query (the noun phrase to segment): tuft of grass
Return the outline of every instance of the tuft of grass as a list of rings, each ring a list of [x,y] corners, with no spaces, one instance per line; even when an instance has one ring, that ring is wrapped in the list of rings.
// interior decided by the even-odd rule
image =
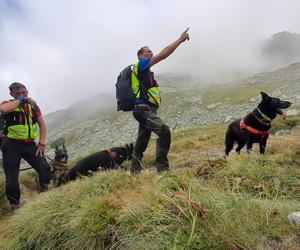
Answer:
[[[20,184],[21,194],[21,198],[24,199],[30,198],[34,197],[37,193],[37,188],[35,178],[36,180],[36,174],[34,170],[29,170],[24,172],[20,172],[19,180]],[[5,192],[5,178],[3,173],[1,176],[0,174],[0,219],[10,214],[11,214],[11,209],[8,201],[7,200]]]
[[[277,131],[284,130],[290,130],[300,125],[300,116],[290,116],[285,119],[287,120],[283,120],[279,118],[275,119],[275,120],[272,124],[271,133],[276,133]]]

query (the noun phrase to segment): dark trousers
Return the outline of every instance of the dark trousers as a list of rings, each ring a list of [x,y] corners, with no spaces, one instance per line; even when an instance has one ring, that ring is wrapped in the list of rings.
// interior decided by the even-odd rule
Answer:
[[[40,156],[41,155],[36,156],[37,145],[33,142],[29,143],[20,142],[9,139],[4,139],[2,144],[3,166],[5,174],[6,180],[6,194],[8,199],[11,204],[19,204],[20,197],[19,178],[20,162],[22,158],[28,162],[37,172],[39,176],[40,187],[42,191],[47,189],[47,185],[50,181],[50,167],[45,158]]]
[[[148,109],[136,108],[133,112],[134,117],[139,123],[139,128],[138,135],[134,149],[131,171],[133,173],[137,173],[141,171],[141,161],[150,139],[151,133],[152,131],[159,136],[156,142],[156,160],[157,170],[160,171],[168,170],[169,166],[168,158],[167,157],[169,150],[171,142],[171,135],[169,127],[157,116],[155,109]]]

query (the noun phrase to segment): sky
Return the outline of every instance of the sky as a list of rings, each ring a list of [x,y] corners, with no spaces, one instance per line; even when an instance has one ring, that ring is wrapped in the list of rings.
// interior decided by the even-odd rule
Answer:
[[[116,79],[120,71],[129,64],[136,62],[136,50],[147,44],[156,53],[178,38],[185,29],[189,27],[190,41],[181,44],[171,56],[152,68],[157,75],[166,73],[192,75],[204,79],[227,72],[255,72],[262,68],[259,52],[261,42],[275,33],[286,30],[300,34],[300,0],[134,0],[33,0],[0,0],[0,100],[9,99],[8,85],[16,81],[26,84],[30,95],[38,104],[45,113],[66,107],[81,100],[103,93],[114,92]]]

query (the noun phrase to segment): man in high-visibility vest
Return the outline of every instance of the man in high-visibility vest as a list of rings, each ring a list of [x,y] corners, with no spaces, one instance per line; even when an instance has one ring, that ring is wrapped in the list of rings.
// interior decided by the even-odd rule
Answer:
[[[2,144],[3,166],[6,179],[6,195],[13,209],[20,206],[20,191],[18,177],[19,177],[20,163],[22,158],[26,161],[37,171],[39,175],[40,191],[46,191],[50,176],[50,167],[44,157],[46,131],[46,127],[40,110],[36,103],[32,98],[28,97],[28,92],[25,86],[21,83],[15,82],[9,86],[10,94],[15,100],[3,101],[0,105],[0,111],[5,124],[3,132],[4,136]],[[35,141],[39,131],[39,140],[37,145]]]
[[[134,66],[132,72],[132,86],[136,99],[133,114],[135,118],[139,123],[139,129],[132,160],[131,173],[136,174],[141,171],[141,161],[143,157],[143,154],[146,149],[152,132],[158,135],[156,146],[156,164],[158,172],[165,171],[169,169],[168,153],[169,151],[171,140],[170,128],[157,116],[157,110],[161,101],[159,90],[159,86],[154,78],[154,74],[149,70],[152,66],[167,58],[179,45],[189,39],[188,28],[178,39],[169,45],[156,55],[153,54],[149,47],[145,46],[138,50],[137,54],[139,61]]]

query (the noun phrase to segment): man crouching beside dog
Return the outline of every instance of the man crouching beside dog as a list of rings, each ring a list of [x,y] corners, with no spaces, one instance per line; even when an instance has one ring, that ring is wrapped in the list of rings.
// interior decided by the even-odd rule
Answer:
[[[39,173],[40,192],[47,191],[50,180],[50,167],[44,157],[46,130],[46,126],[39,108],[34,100],[28,96],[28,92],[24,84],[16,82],[9,85],[10,95],[15,99],[7,101],[3,101],[0,105],[0,112],[4,119],[4,137],[2,145],[3,165],[6,181],[6,195],[13,209],[20,207],[20,189],[18,180],[20,167],[20,162],[22,158],[26,161]],[[38,133],[38,126],[39,128],[39,140],[38,144],[34,143]]]

